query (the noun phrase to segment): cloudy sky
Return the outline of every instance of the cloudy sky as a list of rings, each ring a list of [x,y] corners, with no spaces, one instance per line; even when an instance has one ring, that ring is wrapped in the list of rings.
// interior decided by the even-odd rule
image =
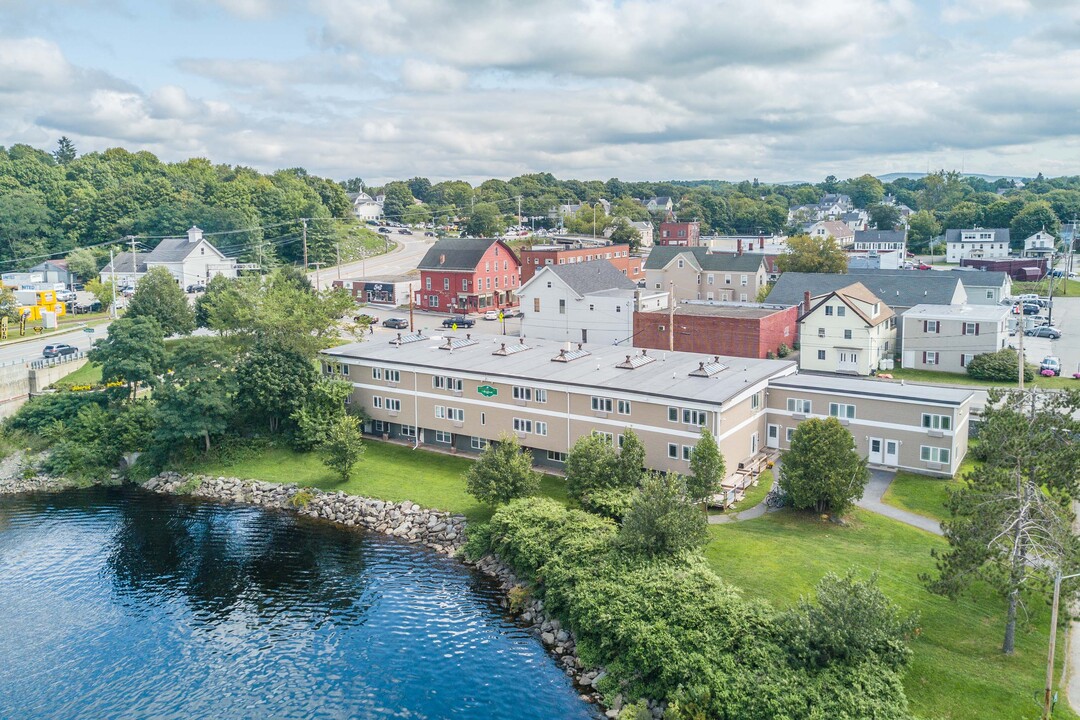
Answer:
[[[1080,3],[1069,0],[0,0],[0,146],[20,142],[51,148],[64,133],[84,152],[114,146],[151,150],[167,161],[197,156],[264,169],[298,166],[339,179],[358,175],[370,183],[418,175],[475,180],[538,171],[585,179],[759,178],[774,181],[945,168],[996,174],[1080,173]]]

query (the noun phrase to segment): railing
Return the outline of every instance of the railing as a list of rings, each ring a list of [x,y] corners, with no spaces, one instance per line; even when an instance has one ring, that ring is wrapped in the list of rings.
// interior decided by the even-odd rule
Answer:
[[[85,357],[85,353],[81,351],[71,354],[58,356],[53,358],[45,358],[32,361],[29,364],[30,369],[38,370],[64,364],[78,360]]]

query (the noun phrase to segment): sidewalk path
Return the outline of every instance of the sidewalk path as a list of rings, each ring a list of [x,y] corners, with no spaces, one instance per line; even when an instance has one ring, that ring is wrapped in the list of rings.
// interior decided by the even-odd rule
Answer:
[[[894,478],[895,472],[871,468],[871,479],[867,485],[862,499],[856,502],[856,506],[940,536],[943,534],[938,521],[921,515],[900,509],[882,502],[882,498]]]

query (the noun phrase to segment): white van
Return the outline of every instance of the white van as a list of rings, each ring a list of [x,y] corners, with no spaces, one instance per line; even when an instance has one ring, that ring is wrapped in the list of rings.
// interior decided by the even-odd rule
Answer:
[[[1038,294],[1034,293],[1018,295],[1015,299],[1017,303],[1032,303],[1037,304],[1040,298]]]

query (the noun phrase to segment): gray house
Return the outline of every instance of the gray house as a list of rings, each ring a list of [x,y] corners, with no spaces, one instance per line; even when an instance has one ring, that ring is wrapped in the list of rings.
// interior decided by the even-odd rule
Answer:
[[[940,305],[965,304],[968,300],[961,274],[929,271],[896,270],[853,270],[847,273],[785,273],[780,276],[767,298],[768,304],[799,305],[804,301],[804,292],[809,292],[812,297],[826,294],[858,282],[888,305],[898,315],[916,305],[926,303]]]
[[[1006,306],[969,305],[947,306],[925,304],[915,306],[901,316],[902,366],[908,368],[965,374],[967,365],[976,355],[995,352],[1005,347],[1008,341],[1010,308]]]
[[[1012,295],[1012,278],[1005,272],[970,269],[952,269],[960,276],[967,294],[967,302],[973,305],[995,305]]]

